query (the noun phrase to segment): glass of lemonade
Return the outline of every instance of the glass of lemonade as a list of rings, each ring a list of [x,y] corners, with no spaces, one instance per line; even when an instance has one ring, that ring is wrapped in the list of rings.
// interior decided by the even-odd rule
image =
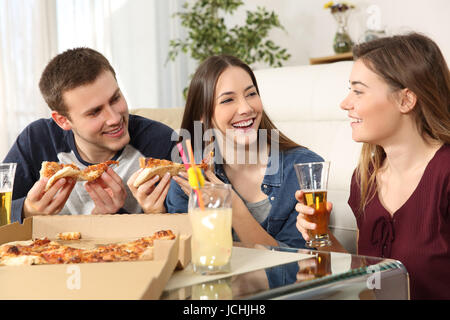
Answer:
[[[327,206],[327,187],[330,164],[329,160],[324,162],[304,163],[294,164],[300,188],[304,193],[304,200],[306,205],[315,209],[314,215],[306,215],[307,222],[315,223],[317,227],[315,230],[309,230],[308,233],[310,240],[306,242],[307,247],[316,248],[316,247],[331,246],[331,241],[328,232],[328,218],[329,218],[326,206]]]
[[[232,192],[231,185],[227,184],[208,184],[200,189],[204,205],[204,211],[200,207],[198,201],[197,193],[192,189],[189,199],[188,209],[192,228],[191,249],[192,247],[192,261],[194,272],[202,274],[211,274],[231,271],[230,262],[232,247]]]
[[[16,168],[17,163],[0,163],[0,222],[0,226],[6,225],[11,223],[11,208],[13,187]]]

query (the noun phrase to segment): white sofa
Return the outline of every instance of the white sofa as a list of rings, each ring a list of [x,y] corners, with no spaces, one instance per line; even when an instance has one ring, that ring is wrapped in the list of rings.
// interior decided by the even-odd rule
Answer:
[[[329,64],[317,65],[307,65],[259,70],[255,72],[264,108],[277,127],[285,134],[298,143],[316,152],[331,163],[329,182],[329,201],[333,202],[333,208],[330,225],[333,233],[349,252],[356,253],[356,223],[352,212],[347,203],[349,194],[349,188],[352,174],[358,160],[361,145],[354,142],[351,137],[351,128],[346,112],[340,109],[339,105],[348,93],[348,81],[353,62],[347,61]],[[183,108],[157,109],[142,109],[131,110],[132,113],[139,114],[165,123],[175,129],[180,127]]]

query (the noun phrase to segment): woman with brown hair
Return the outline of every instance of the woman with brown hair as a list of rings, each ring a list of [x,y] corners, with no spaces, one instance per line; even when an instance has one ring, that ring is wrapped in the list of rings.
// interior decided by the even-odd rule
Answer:
[[[341,104],[341,108],[347,111],[351,121],[353,140],[363,143],[360,160],[352,178],[349,204],[355,215],[358,227],[358,254],[384,257],[399,260],[405,265],[410,275],[411,299],[450,299],[450,76],[447,64],[438,46],[428,37],[415,33],[406,35],[389,37],[358,45],[353,50],[355,61],[350,77],[350,93]],[[296,194],[299,203],[296,208],[299,212],[297,227],[303,235],[315,226],[306,221],[305,215],[311,214],[311,209],[303,205],[302,194],[299,190]]]
[[[209,148],[214,146],[214,172],[209,170],[205,174],[208,180],[214,183],[230,183],[233,187],[233,208],[232,225],[236,236],[244,242],[281,246],[304,247],[305,242],[295,226],[297,214],[295,210],[296,201],[294,195],[298,185],[293,163],[324,161],[320,156],[292,141],[278,131],[263,109],[256,80],[252,70],[239,59],[228,55],[221,55],[208,58],[199,66],[190,84],[180,135],[193,140],[194,151],[209,155]],[[166,200],[168,212],[187,212],[189,186],[186,180],[180,177],[175,176]]]

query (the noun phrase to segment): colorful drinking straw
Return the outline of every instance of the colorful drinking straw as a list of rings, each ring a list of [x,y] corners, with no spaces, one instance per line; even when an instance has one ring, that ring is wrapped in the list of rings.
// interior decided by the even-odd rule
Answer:
[[[178,143],[177,145],[184,164],[187,169],[188,174],[189,178],[189,183],[192,188],[197,196],[199,206],[201,210],[204,210],[204,204],[202,196],[200,189],[204,183],[204,178],[200,170],[195,166],[195,160],[190,140],[188,139],[186,143],[189,155],[191,162],[189,166],[189,164],[183,150],[181,143]]]
[[[177,143],[177,146],[183,162],[186,170],[187,172],[189,168],[189,164],[184,153],[183,146],[182,148],[182,143]]]

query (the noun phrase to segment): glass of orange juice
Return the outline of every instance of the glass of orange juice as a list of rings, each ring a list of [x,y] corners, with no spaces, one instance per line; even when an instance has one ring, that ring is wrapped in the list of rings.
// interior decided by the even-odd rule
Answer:
[[[208,184],[201,188],[200,190],[204,206],[203,210],[199,205],[198,194],[192,189],[189,199],[188,210],[192,228],[191,248],[192,250],[192,261],[194,272],[202,274],[210,274],[226,272],[231,272],[231,267],[230,263],[232,248],[232,206],[231,195],[232,197],[231,185],[227,184]]]

